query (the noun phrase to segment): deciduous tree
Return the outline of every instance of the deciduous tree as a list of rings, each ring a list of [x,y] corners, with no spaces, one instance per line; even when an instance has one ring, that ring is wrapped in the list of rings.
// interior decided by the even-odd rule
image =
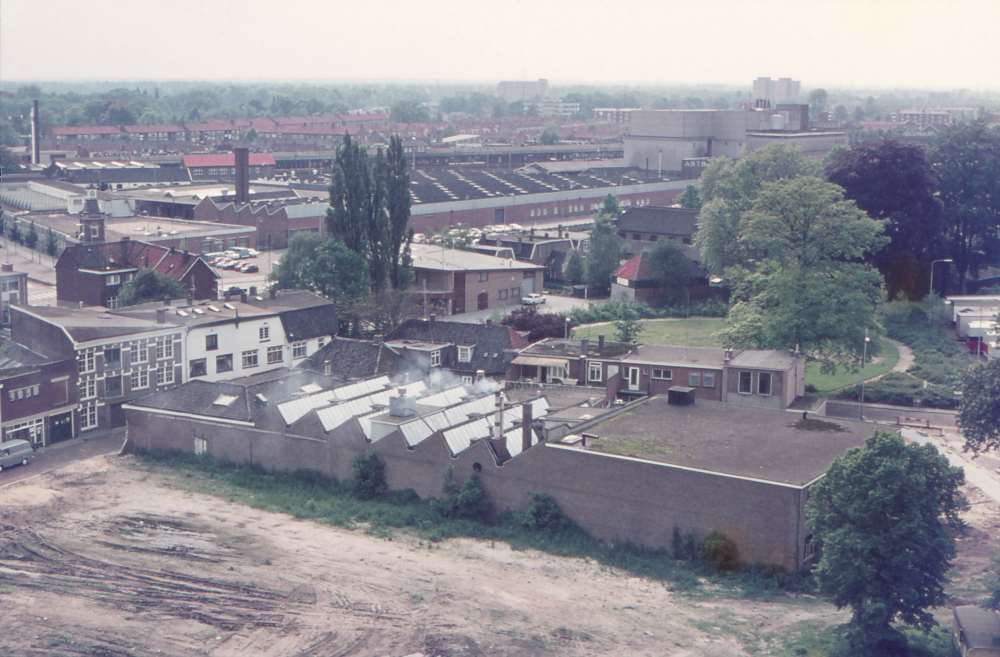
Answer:
[[[982,452],[1000,449],[1000,359],[994,359],[985,364],[977,363],[964,373],[962,387],[962,397],[957,420],[965,440],[964,451],[970,451],[977,455]]]
[[[410,190],[410,180],[404,148],[398,135],[392,135],[386,155],[384,172],[386,191],[386,209],[388,213],[388,238],[385,247],[390,286],[395,290],[405,290],[411,282],[411,268],[412,260],[410,247],[414,233],[408,222],[411,214],[412,196]]]
[[[941,254],[944,228],[939,200],[935,196],[937,181],[923,148],[917,144],[883,138],[862,143],[840,152],[825,170],[826,179],[844,188],[846,195],[873,218],[886,221],[886,234],[890,241],[871,258],[884,277],[889,300],[901,294],[912,299],[921,297],[927,292],[929,263]]]
[[[822,558],[814,570],[821,590],[838,608],[851,607],[853,614],[847,630],[853,656],[880,657],[905,654],[906,640],[893,623],[900,622],[926,630],[936,623],[929,609],[944,603],[948,568],[956,552],[954,539],[945,526],[961,527],[960,514],[968,505],[959,488],[964,482],[963,469],[951,466],[933,445],[909,444],[895,433],[879,430],[866,440],[865,446],[853,448],[833,462],[822,479],[813,486],[806,509],[812,539],[822,545]]]
[[[29,223],[29,227],[25,235],[24,240],[25,245],[30,249],[34,250],[38,243],[39,237],[34,221],[33,220]]]
[[[586,267],[585,260],[579,249],[572,249],[566,258],[563,269],[563,275],[570,283],[575,284],[583,282],[586,276]]]
[[[613,325],[616,329],[615,340],[619,342],[630,343],[636,342],[643,329],[643,324],[639,320],[639,314],[635,309],[633,304],[625,304],[622,308],[622,318],[614,322]]]
[[[684,297],[687,286],[696,282],[698,278],[697,266],[685,253],[685,248],[673,239],[663,239],[657,241],[653,248],[644,256],[649,258],[652,269],[656,276],[659,286],[663,288],[671,301],[675,301]]]
[[[162,300],[166,297],[173,299],[185,298],[187,292],[182,284],[177,280],[158,273],[150,269],[141,269],[130,282],[123,285],[118,294],[118,302],[121,307]]]
[[[966,293],[966,280],[969,274],[976,276],[981,267],[1000,263],[1000,148],[1000,133],[989,129],[981,122],[952,126],[939,135],[929,152],[928,157],[938,178],[939,192],[942,201],[948,253],[960,277],[962,294]]]
[[[718,334],[728,346],[747,348],[807,349],[826,361],[828,369],[837,360],[862,356],[865,329],[878,330],[875,311],[883,296],[881,275],[863,261],[866,255],[884,245],[883,222],[871,219],[852,202],[844,200],[842,188],[810,175],[764,184],[741,224],[736,243],[745,261],[724,270],[732,288],[732,303],[725,329]]]
[[[598,215],[591,231],[589,252],[586,259],[587,269],[587,282],[592,285],[610,286],[610,275],[620,266],[624,251],[623,242],[610,220],[602,215]]]
[[[683,208],[690,209],[701,209],[702,205],[702,200],[698,189],[694,184],[689,184],[682,193],[678,196],[677,201]]]

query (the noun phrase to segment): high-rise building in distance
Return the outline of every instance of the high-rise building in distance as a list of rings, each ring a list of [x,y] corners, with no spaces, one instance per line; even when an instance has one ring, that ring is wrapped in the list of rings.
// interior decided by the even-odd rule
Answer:
[[[549,94],[548,85],[548,80],[544,79],[540,79],[536,81],[501,81],[497,86],[496,96],[503,99],[507,102],[523,101],[539,96],[543,98],[547,98]]]
[[[753,99],[766,99],[770,100],[774,103],[784,102],[790,100],[798,99],[800,95],[800,81],[796,81],[789,78],[780,78],[775,81],[768,77],[760,77],[753,81],[752,96]]]

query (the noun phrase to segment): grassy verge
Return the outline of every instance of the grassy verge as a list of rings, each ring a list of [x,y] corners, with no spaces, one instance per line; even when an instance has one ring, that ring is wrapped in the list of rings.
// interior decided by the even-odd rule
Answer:
[[[448,538],[464,537],[507,542],[515,549],[536,549],[553,555],[592,559],[602,565],[627,571],[636,575],[667,582],[670,590],[689,591],[697,588],[700,579],[705,578],[727,587],[732,596],[767,597],[789,591],[812,590],[812,579],[789,575],[771,569],[745,568],[734,574],[717,574],[699,561],[697,546],[686,542],[682,558],[675,558],[671,551],[641,548],[630,543],[599,541],[562,514],[552,498],[530,493],[524,509],[486,520],[442,516],[439,509],[446,506],[433,499],[422,500],[412,491],[392,491],[369,501],[355,498],[351,482],[340,483],[314,471],[269,472],[259,467],[185,453],[156,451],[136,454],[149,466],[164,466],[183,472],[190,486],[198,491],[263,510],[278,512],[352,529],[364,526],[366,533],[391,541],[394,529],[403,529],[432,543]]]
[[[712,338],[712,334],[724,328],[726,320],[718,318],[695,318],[691,319],[663,320],[641,320],[643,329],[638,338],[639,343],[644,344],[721,348],[720,344]],[[578,339],[587,337],[596,342],[598,335],[604,334],[607,340],[614,340],[615,328],[612,323],[590,324],[572,330],[573,337]]]
[[[822,363],[810,360],[806,366],[805,384],[815,386],[816,393],[827,394],[859,383],[861,379],[861,370],[859,366],[856,370],[853,366],[839,366],[835,374],[825,374],[820,371]],[[897,363],[899,359],[898,349],[891,343],[876,336],[872,342],[876,344],[883,359],[880,363],[866,365],[864,373],[866,381],[889,372]]]

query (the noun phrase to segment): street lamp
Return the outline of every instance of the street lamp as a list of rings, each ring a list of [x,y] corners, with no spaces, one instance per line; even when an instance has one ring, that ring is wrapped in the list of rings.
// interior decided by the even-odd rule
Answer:
[[[951,263],[954,261],[951,259],[941,259],[932,261],[930,268],[930,283],[929,294],[933,295],[934,291],[933,286],[934,268],[934,264],[941,262],[947,263]]]
[[[860,420],[864,421],[863,408],[864,404],[865,382],[865,368],[867,357],[867,347],[870,340],[868,333],[868,328],[865,332],[862,368],[862,382],[860,402]]]

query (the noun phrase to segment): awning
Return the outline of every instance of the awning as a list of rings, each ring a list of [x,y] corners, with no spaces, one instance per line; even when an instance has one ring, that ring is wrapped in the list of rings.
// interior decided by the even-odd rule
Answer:
[[[565,359],[540,357],[534,356],[518,355],[511,363],[519,365],[558,367],[569,367],[569,360]]]

